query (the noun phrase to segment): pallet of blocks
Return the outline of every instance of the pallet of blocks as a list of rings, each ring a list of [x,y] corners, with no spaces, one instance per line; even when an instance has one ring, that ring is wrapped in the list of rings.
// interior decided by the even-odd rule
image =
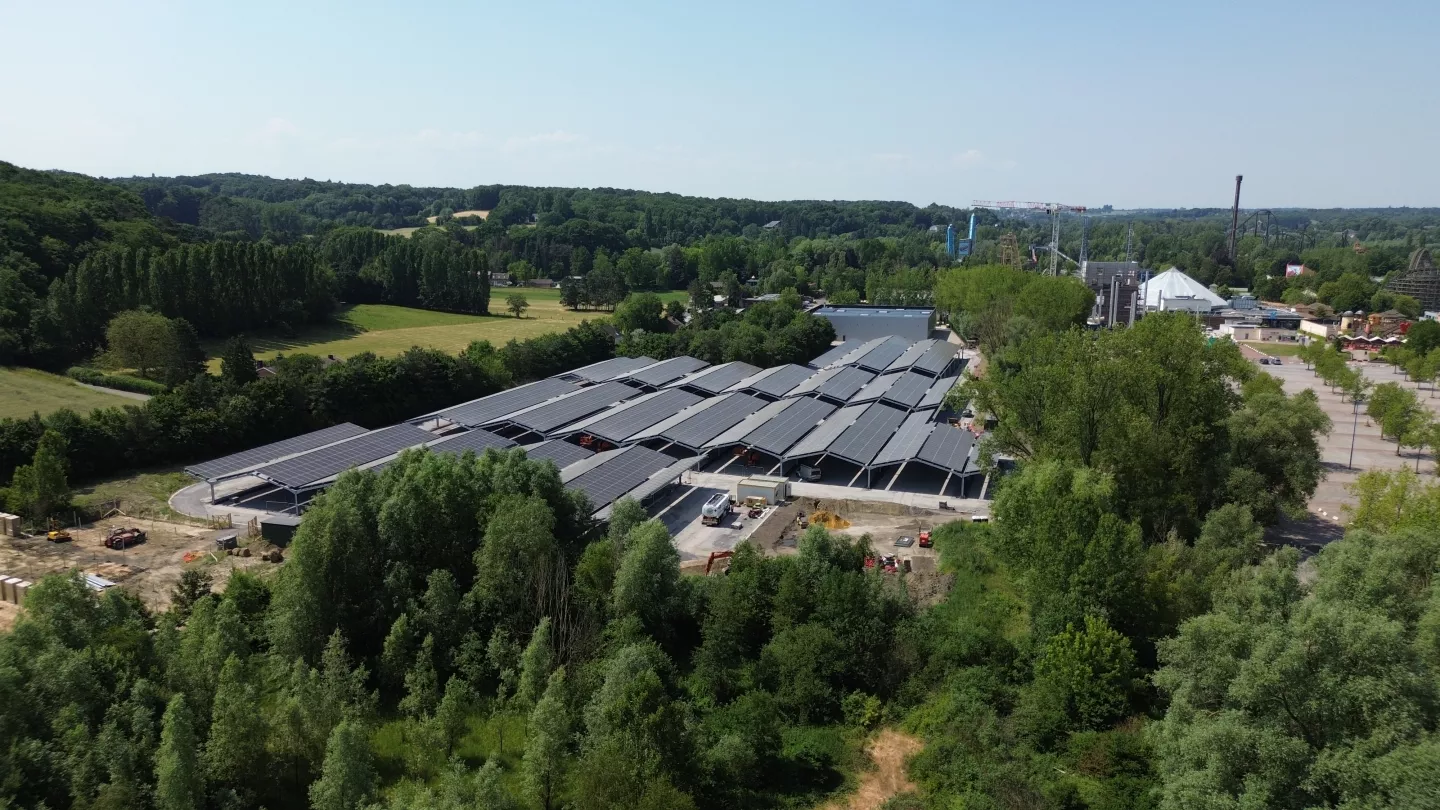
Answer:
[[[18,577],[10,577],[0,573],[0,600],[18,605],[23,605],[27,594],[33,584]]]

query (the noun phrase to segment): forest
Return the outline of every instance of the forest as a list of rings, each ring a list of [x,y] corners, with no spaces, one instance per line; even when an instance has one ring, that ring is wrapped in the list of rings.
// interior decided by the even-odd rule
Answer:
[[[950,590],[938,601],[912,596],[907,578],[866,567],[870,543],[812,528],[792,555],[770,556],[744,543],[725,576],[683,576],[670,534],[634,502],[621,502],[608,526],[591,524],[583,496],[564,490],[553,464],[526,459],[523,450],[459,457],[412,450],[382,472],[350,471],[314,502],[276,577],[238,576],[216,594],[198,569],[180,583],[169,610],[154,613],[117,589],[97,596],[72,577],[51,577],[37,586],[15,631],[0,639],[1,722],[12,745],[0,753],[0,796],[15,807],[610,808],[809,807],[847,782],[860,740],[877,727],[898,727],[926,743],[909,766],[918,792],[893,798],[890,808],[1424,807],[1440,787],[1436,666],[1440,666],[1439,487],[1404,471],[1362,475],[1347,536],[1309,561],[1262,543],[1264,527],[1305,502],[1321,475],[1317,438],[1331,427],[1311,392],[1289,396],[1225,342],[1211,344],[1184,315],[1155,315],[1129,330],[1094,334],[1033,324],[986,350],[991,370],[961,393],[996,422],[986,451],[1014,457],[1017,468],[1001,479],[990,525],[950,523],[935,532]],[[501,348],[480,362],[509,370],[518,357]]]

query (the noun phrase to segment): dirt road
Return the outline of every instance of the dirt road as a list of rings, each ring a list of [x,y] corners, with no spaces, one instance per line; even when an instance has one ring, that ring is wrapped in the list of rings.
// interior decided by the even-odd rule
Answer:
[[[890,798],[906,791],[914,790],[916,786],[908,778],[906,771],[906,760],[924,747],[919,739],[893,729],[884,729],[865,747],[875,767],[860,776],[858,788],[854,793],[823,805],[820,810],[877,810]]]

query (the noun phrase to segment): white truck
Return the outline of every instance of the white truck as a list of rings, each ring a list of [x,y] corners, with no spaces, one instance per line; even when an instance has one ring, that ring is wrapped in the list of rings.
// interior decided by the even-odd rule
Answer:
[[[703,526],[719,526],[723,518],[730,510],[730,502],[728,493],[715,493],[703,504],[701,512]]]

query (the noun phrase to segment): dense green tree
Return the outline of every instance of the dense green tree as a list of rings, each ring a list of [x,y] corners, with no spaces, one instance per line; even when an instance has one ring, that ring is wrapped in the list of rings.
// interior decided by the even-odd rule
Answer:
[[[177,694],[168,703],[164,715],[159,749],[156,754],[156,771],[155,804],[161,810],[198,810],[205,805],[205,784],[199,756],[200,742],[195,729],[195,720],[184,694]]]
[[[553,653],[551,635],[551,620],[547,615],[537,624],[521,657],[519,680],[515,699],[521,707],[533,707],[541,695],[549,676],[553,661]]]
[[[522,317],[524,312],[529,308],[529,303],[525,296],[519,293],[510,293],[506,299],[506,309],[517,318]]]
[[[236,385],[244,385],[258,379],[255,359],[248,343],[243,335],[238,335],[227,341],[221,357],[221,377]]]
[[[1084,728],[1102,728],[1128,713],[1135,672],[1134,654],[1127,639],[1099,617],[1087,616],[1081,629],[1069,624],[1064,631],[1050,638],[1035,665],[1037,678],[1054,686],[1063,695],[1067,712],[1075,723]]]
[[[203,755],[204,773],[209,784],[231,789],[242,795],[254,789],[267,771],[265,744],[268,731],[260,711],[260,694],[240,658],[232,654],[222,667],[217,685],[209,733]]]
[[[47,430],[41,437],[30,464],[16,467],[5,500],[12,508],[31,518],[38,525],[69,504],[70,492],[67,476],[67,458],[68,443],[58,432]]]
[[[542,696],[535,704],[529,719],[525,751],[521,766],[526,794],[530,801],[545,810],[552,810],[563,783],[565,762],[570,734],[570,723],[566,703],[564,667],[550,674]]]
[[[356,810],[364,806],[373,793],[376,779],[368,737],[363,726],[353,720],[345,720],[336,726],[326,744],[324,762],[320,776],[309,788],[310,806],[315,810]]]

